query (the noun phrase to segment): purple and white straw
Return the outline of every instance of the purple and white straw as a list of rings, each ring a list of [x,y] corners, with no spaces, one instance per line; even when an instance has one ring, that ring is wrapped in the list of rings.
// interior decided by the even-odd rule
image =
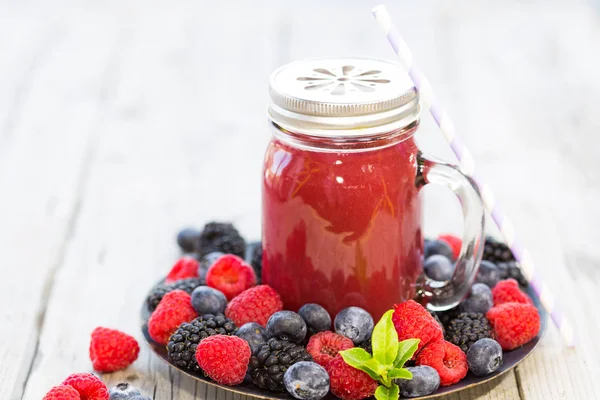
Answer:
[[[470,152],[463,142],[456,134],[454,126],[445,109],[437,99],[429,81],[414,62],[411,51],[393,24],[389,15],[384,5],[380,5],[372,9],[374,17],[384,32],[391,46],[419,92],[422,103],[427,107],[457,158],[462,172],[472,178],[480,189],[484,205],[502,234],[507,244],[520,264],[524,275],[539,298],[543,306],[551,315],[552,319],[568,346],[575,346],[575,337],[573,328],[557,306],[555,297],[536,269],[531,257],[517,237],[512,223],[501,211],[490,188],[484,181],[480,174],[475,173],[475,164]]]

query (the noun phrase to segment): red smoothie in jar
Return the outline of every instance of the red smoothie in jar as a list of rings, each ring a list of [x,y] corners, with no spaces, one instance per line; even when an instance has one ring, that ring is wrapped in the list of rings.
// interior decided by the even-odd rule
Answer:
[[[342,309],[349,306],[360,306],[370,312],[376,320],[394,304],[414,297],[417,279],[421,272],[421,206],[415,183],[417,172],[417,148],[411,135],[400,142],[384,148],[357,152],[328,152],[295,148],[278,140],[271,141],[266,153],[263,189],[263,211],[269,216],[263,220],[264,242],[263,280],[281,293],[286,309],[296,310],[308,302],[322,304],[333,317]]]

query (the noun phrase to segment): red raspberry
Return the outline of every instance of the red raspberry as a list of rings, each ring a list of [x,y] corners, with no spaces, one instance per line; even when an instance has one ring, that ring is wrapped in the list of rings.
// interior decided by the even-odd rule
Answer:
[[[79,393],[81,400],[109,400],[109,393],[105,384],[96,376],[90,373],[76,373],[68,376],[62,384],[63,385],[72,387]]]
[[[245,262],[240,257],[230,254],[228,254],[219,258],[208,270],[206,276],[206,284],[209,286],[219,290],[223,293],[229,301],[245,290],[250,288],[256,285],[256,276],[253,267]]]
[[[225,311],[225,315],[234,321],[237,326],[241,326],[248,322],[255,322],[265,327],[270,316],[276,312],[283,310],[283,304],[279,295],[274,289],[267,285],[260,285],[246,290],[231,300],[227,306]]]
[[[489,310],[486,315],[494,330],[496,339],[501,346],[503,350],[511,350],[526,344],[538,335],[540,328],[540,317],[537,308],[531,304],[515,303],[505,303],[494,307]]]
[[[96,371],[103,372],[113,372],[127,367],[133,363],[137,358],[140,350],[140,348],[135,338],[120,331],[101,327],[99,327],[92,331],[89,352],[93,367]]]
[[[196,350],[196,358],[201,369],[212,379],[221,384],[230,385],[237,385],[243,382],[247,371],[251,355],[251,350],[249,344],[244,340],[235,336],[217,335],[213,335],[201,340]]]
[[[199,276],[198,271],[199,266],[199,262],[195,259],[191,257],[182,257],[176,262],[170,271],[165,280],[166,284],[172,283],[179,280],[190,278],[195,278]]]
[[[191,304],[191,296],[183,290],[175,290],[166,294],[160,302],[148,321],[148,330],[152,339],[158,343],[165,345],[167,344],[170,336],[182,323],[189,322],[198,316]]]
[[[440,377],[440,386],[448,386],[457,383],[465,377],[468,371],[467,356],[459,347],[447,341],[439,340],[430,343],[419,352],[416,359],[417,365],[427,365],[435,369],[438,373]]]
[[[81,400],[81,398],[78,391],[73,388],[74,387],[59,385],[61,386],[56,386],[51,389],[46,394],[42,400]]]
[[[519,285],[517,281],[513,279],[499,281],[496,285],[492,290],[494,305],[497,306],[504,303],[513,302],[521,303],[526,304],[533,304],[533,303],[529,296],[520,290]]]
[[[454,235],[450,234],[443,234],[438,236],[438,239],[443,241],[447,243],[451,248],[453,253],[453,258],[456,259],[459,257],[460,252],[462,245],[462,240],[458,237]]]
[[[311,337],[306,348],[308,352],[312,357],[314,361],[323,366],[326,366],[329,361],[330,361],[338,355],[339,351],[345,350],[354,347],[352,340],[336,333],[329,331],[324,331],[316,334]]]
[[[434,341],[443,340],[443,332],[439,324],[434,318],[423,306],[412,300],[409,300],[401,304],[395,306],[395,310],[392,316],[392,320],[398,334],[399,341],[414,338],[420,339],[418,346],[417,352],[429,343]]]
[[[330,377],[330,389],[333,394],[343,400],[361,400],[373,396],[378,386],[377,381],[373,380],[368,374],[352,367],[345,363],[341,355],[337,355],[325,367]]]

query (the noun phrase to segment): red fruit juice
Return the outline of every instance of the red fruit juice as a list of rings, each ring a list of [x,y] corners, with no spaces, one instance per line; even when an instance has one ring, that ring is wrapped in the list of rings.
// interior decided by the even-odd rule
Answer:
[[[297,310],[305,303],[317,303],[325,307],[333,317],[342,309],[349,306],[360,306],[370,312],[376,321],[392,306],[415,296],[418,278],[422,271],[421,203],[415,181],[417,174],[417,147],[412,135],[414,129],[397,142],[384,148],[344,151],[322,150],[293,146],[274,138],[266,151],[263,188],[263,281],[280,293],[286,309]]]

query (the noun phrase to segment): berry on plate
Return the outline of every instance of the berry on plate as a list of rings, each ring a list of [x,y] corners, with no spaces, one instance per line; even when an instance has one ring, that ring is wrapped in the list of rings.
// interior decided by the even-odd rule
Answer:
[[[329,376],[326,370],[320,365],[314,362],[306,361],[301,361],[291,366],[284,374],[284,384],[286,389],[294,398],[302,400],[319,400],[325,397],[329,391],[330,383]]]
[[[349,307],[341,310],[336,316],[334,320],[335,332],[352,340],[354,344],[359,344],[369,339],[371,336],[374,326],[374,321],[371,315],[364,309],[357,307]]]
[[[148,320],[148,331],[151,338],[158,343],[165,345],[167,344],[171,335],[182,323],[192,321],[197,315],[191,304],[191,296],[187,293],[181,290],[176,290],[166,294]]]
[[[207,314],[199,317],[188,323],[182,323],[170,337],[167,344],[168,358],[173,364],[182,369],[195,372],[199,371],[199,367],[195,355],[198,344],[204,339],[216,335],[232,335],[237,332],[237,328],[233,321],[220,314],[215,315]]]
[[[301,361],[312,361],[312,358],[302,346],[283,340],[272,338],[265,344],[261,346],[257,354],[251,357],[250,362],[249,370],[252,381],[258,388],[276,392],[282,392],[286,390],[283,381],[284,372],[292,365]]]
[[[435,369],[438,373],[440,377],[440,386],[448,386],[457,383],[465,377],[468,371],[468,367],[466,354],[457,346],[447,341],[439,340],[430,343],[419,352],[416,358],[417,365],[427,365]]]
[[[453,275],[454,271],[454,264],[446,257],[442,255],[436,254],[426,258],[423,266],[425,274],[431,279],[438,281],[446,281],[451,279]]]
[[[492,291],[486,284],[480,283],[475,283],[471,288],[470,292],[467,298],[461,303],[460,307],[461,311],[466,312],[480,313],[485,314],[489,309],[493,307],[494,303],[493,298]]]
[[[513,279],[509,279],[500,281],[492,291],[494,304],[497,306],[505,303],[512,302],[527,304],[533,304],[531,299],[526,293],[522,292],[517,281]]]
[[[309,337],[319,332],[327,331],[331,329],[332,322],[329,313],[323,307],[318,304],[313,303],[309,303],[304,305],[299,309],[298,314],[303,318],[306,323],[307,327],[307,333]]]
[[[183,228],[177,235],[177,243],[182,251],[187,253],[194,252],[196,243],[200,236],[201,232],[194,228]]]
[[[417,353],[430,342],[442,340],[443,336],[442,328],[432,315],[420,304],[412,300],[410,300],[395,306],[395,310],[392,317],[392,320],[398,334],[398,340],[401,341],[408,339],[415,338],[420,340],[418,347]]]
[[[489,261],[481,261],[475,280],[475,282],[479,283],[483,283],[492,289],[497,284],[500,279],[500,272],[496,265]]]
[[[251,348],[253,355],[257,354],[262,345],[265,344],[268,339],[265,328],[259,324],[255,322],[248,322],[240,327],[235,334],[237,336],[247,341]]]
[[[469,370],[476,376],[486,376],[496,371],[503,363],[503,353],[500,344],[492,339],[486,338],[479,340],[472,345],[467,353],[467,361],[469,366]]]
[[[495,336],[502,349],[508,351],[519,347],[527,343],[536,337],[540,329],[540,317],[537,308],[531,304],[515,303],[505,303],[491,308],[486,315],[494,330]]]
[[[255,322],[263,326],[265,326],[272,315],[276,312],[283,310],[283,304],[279,295],[274,289],[267,285],[259,285],[243,292],[231,300],[227,306],[225,311],[225,315],[230,318],[239,326],[243,325],[249,322]]]
[[[340,351],[354,347],[353,342],[347,337],[328,331],[320,332],[311,337],[306,348],[308,352],[312,357],[315,362],[323,366],[326,366],[328,362],[337,356]]]
[[[212,252],[218,251],[228,254],[234,254],[240,257],[244,257],[246,244],[243,238],[231,223],[226,223],[212,222],[207,224],[206,224],[195,246],[196,251],[202,256]]]
[[[306,336],[307,330],[306,324],[300,315],[291,311],[278,311],[271,316],[268,321],[266,327],[266,332],[269,338],[275,338],[296,343],[301,343]]]
[[[455,260],[459,257],[462,244],[462,240],[458,237],[454,235],[450,234],[443,234],[438,236],[438,240],[440,240],[445,242],[451,247],[452,251],[453,259]]]
[[[340,354],[327,364],[326,369],[330,378],[330,389],[333,394],[343,400],[361,400],[373,396],[378,386],[378,382],[373,379],[366,373],[360,370],[353,368],[344,361]]]
[[[206,286],[199,286],[191,293],[191,304],[199,315],[210,314],[223,314],[227,303],[227,299],[223,293],[213,288]]]
[[[191,295],[194,289],[202,284],[202,281],[198,278],[190,278],[188,279],[183,279],[170,284],[160,284],[153,288],[146,300],[147,307],[150,312],[154,311],[166,293],[176,290],[182,290]]]
[[[208,270],[206,276],[206,284],[209,286],[221,291],[225,296],[229,301],[244,291],[256,285],[256,277],[253,268],[239,257],[231,254],[228,254],[219,258]]]
[[[144,398],[139,391],[128,383],[120,383],[115,386],[109,390],[110,400],[129,400],[133,399]]]
[[[441,240],[429,240],[425,241],[424,248],[424,258],[426,259],[433,255],[437,254],[442,255],[446,257],[450,260],[454,259],[453,258],[453,251],[451,247],[445,241]]]
[[[529,284],[527,280],[524,276],[520,267],[520,264],[516,261],[510,261],[506,262],[498,263],[497,266],[500,271],[500,276],[502,280],[509,279],[511,278],[517,280],[520,286],[527,287]]]
[[[202,370],[212,379],[221,384],[230,385],[237,385],[243,382],[248,366],[251,355],[251,351],[250,347],[246,341],[235,336],[215,335],[202,340],[198,346],[196,352],[196,359]]]
[[[80,394],[77,390],[70,386],[60,385],[61,386],[56,386],[50,389],[43,398],[42,400],[81,400]]]
[[[137,359],[140,349],[137,340],[129,335],[117,330],[99,327],[92,332],[89,353],[93,368],[97,371],[102,372],[112,372],[126,368],[130,365]]]
[[[90,373],[76,373],[68,376],[62,384],[63,385],[73,387],[79,394],[82,400],[109,400],[109,393],[105,384],[96,376]]]
[[[509,262],[515,260],[514,256],[511,251],[506,244],[499,242],[494,239],[490,237],[486,237],[483,253],[483,260],[491,261],[493,263]]]
[[[490,324],[484,314],[480,313],[461,313],[455,318],[451,320],[446,329],[446,340],[460,347],[466,353],[471,346],[480,339],[493,337],[493,332]]]
[[[190,278],[198,278],[198,268],[199,264],[197,260],[191,257],[181,257],[174,265],[165,279],[165,283],[168,284],[175,282],[179,280]]]
[[[408,380],[404,379],[397,379],[395,382],[399,385],[401,396],[404,397],[409,398],[425,396],[433,393],[440,387],[440,377],[436,370],[429,366],[424,365],[422,366],[409,367],[407,368],[412,374],[412,379]]]

